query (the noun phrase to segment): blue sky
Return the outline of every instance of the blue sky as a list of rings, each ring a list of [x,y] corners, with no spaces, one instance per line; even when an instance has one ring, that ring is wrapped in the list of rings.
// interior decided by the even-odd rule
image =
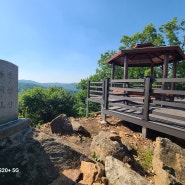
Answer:
[[[78,82],[82,79],[86,78],[95,73],[97,67],[97,62],[102,54],[109,50],[114,50],[118,51],[120,45],[120,40],[123,35],[130,35],[142,31],[145,26],[152,23],[157,27],[171,20],[175,17],[179,19],[185,19],[184,9],[185,5],[185,0],[94,0],[0,0],[0,59],[6,60],[15,64],[19,67],[19,79],[33,80],[39,82]]]

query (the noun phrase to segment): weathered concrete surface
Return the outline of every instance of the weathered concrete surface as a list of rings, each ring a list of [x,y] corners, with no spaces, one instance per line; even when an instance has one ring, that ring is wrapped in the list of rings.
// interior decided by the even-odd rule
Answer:
[[[0,140],[2,140],[10,136],[15,134],[15,133],[20,131],[29,127],[31,123],[31,120],[30,119],[22,118],[20,119],[18,119],[14,121],[9,122],[4,124],[0,124]]]
[[[157,138],[156,141],[156,146],[154,150],[153,163],[153,168],[155,175],[154,179],[155,181],[155,185],[159,185],[163,184],[164,185],[175,184],[179,185],[181,184],[185,184],[185,149],[182,148],[168,139],[166,138]]]
[[[108,179],[110,184],[115,185],[153,185],[137,173],[129,168],[129,167],[119,160],[111,156],[107,156],[105,162],[105,172],[106,176]]]
[[[0,60],[0,124],[2,124],[6,123],[10,121],[17,120],[18,118],[18,67],[15,65],[9,62],[2,60]]]

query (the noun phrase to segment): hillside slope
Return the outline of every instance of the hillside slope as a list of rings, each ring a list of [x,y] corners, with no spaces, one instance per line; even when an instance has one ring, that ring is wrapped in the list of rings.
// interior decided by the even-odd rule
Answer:
[[[46,88],[49,87],[55,86],[59,87],[63,87],[63,88],[68,90],[72,92],[76,92],[79,90],[76,87],[77,83],[41,83],[30,80],[19,80],[18,83],[18,91],[19,93],[25,91],[29,89],[33,89],[35,86],[40,87]]]

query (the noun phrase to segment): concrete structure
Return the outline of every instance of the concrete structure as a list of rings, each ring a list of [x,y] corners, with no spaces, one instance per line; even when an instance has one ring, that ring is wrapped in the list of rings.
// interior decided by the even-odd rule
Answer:
[[[23,130],[25,128],[29,127],[30,123],[30,119],[18,119],[18,67],[15,65],[9,62],[2,60],[0,60],[0,140],[5,139],[11,135]]]
[[[18,118],[18,67],[12,63],[1,60],[0,61],[0,124],[19,119]]]

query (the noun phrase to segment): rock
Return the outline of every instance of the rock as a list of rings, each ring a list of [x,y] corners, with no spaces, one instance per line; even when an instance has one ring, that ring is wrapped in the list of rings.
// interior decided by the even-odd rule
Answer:
[[[121,141],[121,138],[116,131],[111,131],[110,135],[110,139],[113,141]]]
[[[127,148],[121,142],[116,141],[112,141],[109,136],[110,135],[109,132],[103,131],[101,131],[98,135],[94,137],[90,147],[91,152],[94,153],[95,151],[96,156],[101,160],[105,161],[106,156],[110,155],[113,156],[118,159],[122,161],[127,162],[132,159]]]
[[[107,179],[108,177],[109,183],[109,184],[116,185],[153,185],[149,182],[144,178],[134,171],[129,168],[129,167],[119,160],[111,156],[107,156],[105,162],[105,172]]]
[[[82,172],[78,169],[67,169],[69,170],[64,170],[62,174],[66,176],[66,177],[70,179],[74,182],[77,182],[81,173]]]
[[[71,122],[73,131],[82,135],[86,137],[91,137],[90,133],[80,124],[81,123],[77,121],[73,121]]]
[[[62,114],[60,115],[51,121],[50,125],[51,127],[52,133],[59,134],[67,134],[73,131],[72,126],[70,122],[65,114]]]
[[[156,146],[154,150],[153,161],[153,169],[155,173],[155,178],[154,176],[155,184],[155,185],[159,185],[164,184],[162,185],[176,184],[180,185],[181,184],[185,184],[185,149],[182,148],[176,144],[171,142],[169,139],[165,138],[157,138],[156,141]]]
[[[76,184],[78,180],[81,173],[79,169],[67,169],[69,170],[64,170],[60,176],[49,185],[63,185],[61,184],[68,185],[72,185]]]
[[[104,166],[100,163],[95,163],[83,161],[82,160],[80,169],[83,175],[83,180],[78,183],[92,185],[94,183],[102,182],[101,181],[102,176],[104,176]]]
[[[47,185],[50,183],[58,176],[57,169],[56,169],[40,143],[32,137],[34,130],[28,130],[27,128],[24,132],[24,130],[11,136],[12,141],[12,145],[5,145],[3,149],[4,150],[0,150],[0,168],[4,168],[5,167],[9,169],[15,169],[13,170],[17,172],[5,173],[0,173],[0,184],[12,184],[16,185],[33,184],[38,184]]]

